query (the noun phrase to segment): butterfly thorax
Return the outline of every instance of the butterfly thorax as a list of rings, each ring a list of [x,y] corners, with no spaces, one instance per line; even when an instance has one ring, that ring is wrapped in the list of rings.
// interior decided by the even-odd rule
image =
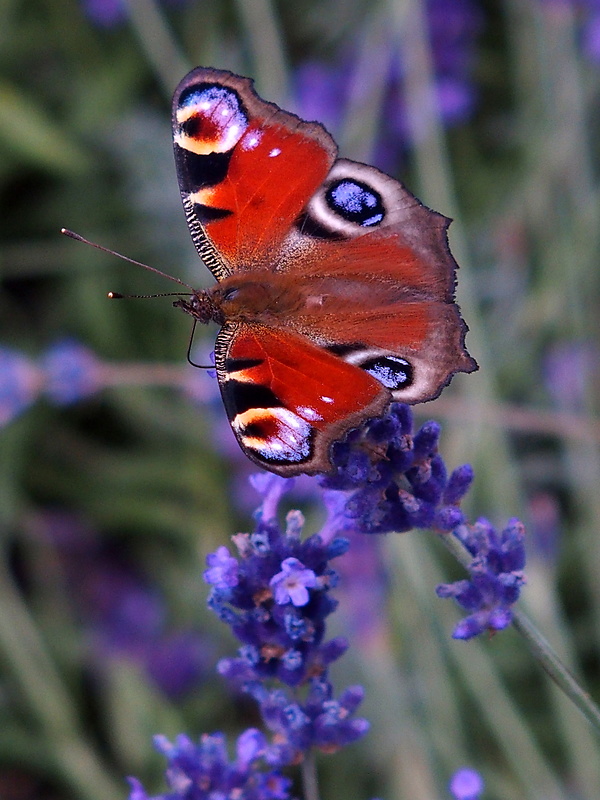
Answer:
[[[173,303],[202,323],[215,322],[221,326],[227,322],[258,322],[276,326],[291,315],[298,313],[306,302],[303,293],[295,280],[285,279],[274,279],[271,272],[267,279],[259,274],[246,274],[230,276],[209,289],[196,291],[188,300],[181,299]]]
[[[212,321],[222,325],[225,323],[225,318],[219,308],[214,302],[207,291],[199,290],[191,295],[189,300],[181,298],[174,302],[173,306],[181,309],[203,324],[207,324]]]

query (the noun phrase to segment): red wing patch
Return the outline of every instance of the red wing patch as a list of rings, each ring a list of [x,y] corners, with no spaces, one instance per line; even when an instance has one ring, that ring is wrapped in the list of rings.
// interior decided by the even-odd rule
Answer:
[[[259,264],[264,267],[268,254],[276,251],[309,199],[321,184],[335,159],[337,147],[325,129],[316,123],[308,123],[258,98],[249,80],[221,72],[200,68],[187,75],[177,89],[173,101],[173,130],[176,164],[182,197],[193,239],[201,255],[218,279],[238,268],[249,269]],[[207,248],[220,265],[212,263]]]
[[[243,449],[252,460],[270,470],[286,476],[301,473],[315,474],[330,471],[329,446],[366,418],[376,416],[384,411],[391,399],[390,392],[372,375],[313,344],[309,340],[288,332],[257,325],[224,326],[218,338],[216,348],[217,368],[223,400],[233,429]]]

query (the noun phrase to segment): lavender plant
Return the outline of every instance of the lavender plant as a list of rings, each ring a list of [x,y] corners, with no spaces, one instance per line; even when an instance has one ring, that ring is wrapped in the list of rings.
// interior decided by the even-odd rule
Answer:
[[[265,473],[253,476],[251,484],[262,495],[253,533],[232,536],[235,555],[224,544],[207,558],[206,582],[212,587],[207,605],[241,642],[238,654],[220,660],[218,670],[233,690],[253,698],[268,734],[252,727],[238,738],[235,761],[229,762],[223,733],[206,734],[196,746],[184,735],[171,746],[163,736],[155,744],[168,761],[167,780],[172,790],[159,798],[202,798],[217,790],[247,796],[288,797],[292,785],[281,770],[301,763],[306,797],[316,797],[315,751],[331,754],[363,737],[370,727],[366,719],[354,716],[365,694],[362,686],[350,686],[336,693],[329,669],[350,646],[345,638],[326,639],[327,619],[338,605],[333,595],[339,577],[331,562],[347,554],[350,535],[371,535],[420,529],[431,532],[446,543],[468,570],[468,578],[436,586],[438,598],[453,598],[468,614],[456,624],[452,637],[464,640],[506,629],[515,618],[514,606],[525,582],[525,525],[512,518],[501,532],[485,519],[469,522],[460,506],[475,476],[468,464],[449,472],[439,451],[440,425],[430,420],[415,431],[410,407],[395,403],[385,416],[369,421],[332,447],[333,473],[315,479],[327,516],[319,532],[303,538],[304,519],[300,511],[289,511],[281,526],[281,502],[296,482]],[[58,405],[76,402],[124,378],[123,372],[99,361],[90,351],[71,340],[56,343],[38,363],[6,348],[0,351],[0,369],[4,377],[3,416],[7,422],[42,394]],[[189,637],[144,642],[119,612],[94,625],[105,647],[123,649],[147,661],[148,674],[160,685],[166,675],[165,692],[178,693],[185,682],[196,680],[197,668],[191,662],[200,652]],[[551,676],[596,725],[600,722],[598,711],[525,617],[517,615],[518,626]],[[189,381],[180,372],[169,375],[169,380],[190,395]],[[148,797],[139,781],[132,779],[132,800],[142,800]],[[478,785],[459,771],[453,787]],[[184,668],[179,677],[170,675],[173,657]],[[116,595],[111,592],[113,610],[119,611]],[[164,635],[153,624],[150,636]],[[102,563],[94,557],[94,568],[97,573]]]
[[[495,632],[509,626],[523,580],[523,525],[515,519],[500,536],[486,520],[469,526],[459,505],[474,477],[468,465],[448,473],[438,449],[440,427],[431,421],[414,433],[410,407],[395,403],[386,416],[370,421],[333,447],[334,474],[320,479],[327,516],[320,532],[303,538],[304,519],[300,511],[288,511],[283,528],[279,522],[281,500],[295,481],[268,474],[255,475],[251,481],[263,500],[255,514],[255,531],[233,535],[235,555],[224,545],[208,556],[204,580],[211,586],[208,607],[229,627],[240,643],[237,656],[221,659],[217,668],[233,689],[253,698],[271,738],[251,727],[238,738],[235,761],[229,762],[223,734],[204,735],[196,746],[185,736],[171,745],[159,736],[155,745],[168,760],[167,779],[170,789],[161,800],[200,800],[218,793],[226,797],[288,798],[291,783],[281,776],[282,768],[302,764],[305,798],[318,798],[313,751],[331,754],[365,736],[370,724],[355,714],[365,694],[361,686],[350,686],[335,694],[329,667],[343,655],[350,643],[340,636],[326,641],[326,619],[338,606],[332,595],[339,578],[331,563],[348,552],[350,529],[367,534],[423,528],[441,535],[455,535],[472,557],[469,579],[437,587],[439,597],[453,597],[471,614],[456,627],[454,638],[468,639],[485,631]],[[452,784],[455,797],[476,798],[482,789],[471,771],[456,774]],[[130,800],[150,800],[139,782],[133,779]]]

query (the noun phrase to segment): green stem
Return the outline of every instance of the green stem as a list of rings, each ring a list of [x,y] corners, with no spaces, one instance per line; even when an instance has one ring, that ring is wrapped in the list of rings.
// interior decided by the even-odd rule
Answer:
[[[526,640],[532,652],[548,675],[583,714],[592,725],[600,731],[600,709],[555,652],[530,619],[521,610],[513,610],[513,624],[515,628]]]
[[[156,0],[126,0],[126,5],[132,27],[146,55],[165,91],[166,96],[170,98],[174,88],[181,79],[190,68],[188,61],[182,53],[176,40],[172,33],[161,9]]]
[[[65,782],[80,800],[108,800],[124,796],[125,784],[121,785],[110,776],[108,768],[101,762],[82,732],[76,710],[47,650],[15,585],[3,559],[0,560],[0,650],[11,669],[13,677],[27,703],[34,719],[44,733],[49,753],[61,769]]]
[[[251,73],[256,79],[261,91],[271,100],[283,104],[289,99],[288,75],[289,71],[287,64],[286,42],[282,33],[275,3],[271,0],[237,0],[236,4],[244,32],[244,38],[250,57]]]
[[[319,800],[318,779],[317,775],[316,762],[314,750],[310,750],[305,757],[301,767],[302,781],[304,792],[304,800]]]
[[[531,652],[541,665],[546,673],[583,714],[588,721],[600,732],[600,709],[581,685],[526,614],[519,610],[513,610],[513,626],[525,639]],[[458,540],[452,534],[440,533],[440,537],[447,548],[463,566],[468,567],[472,559],[470,555]]]

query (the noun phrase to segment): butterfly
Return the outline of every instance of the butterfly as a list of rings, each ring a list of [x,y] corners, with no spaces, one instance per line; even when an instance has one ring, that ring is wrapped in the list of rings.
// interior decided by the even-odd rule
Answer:
[[[350,430],[383,413],[392,400],[413,404],[435,398],[455,373],[478,369],[463,345],[467,329],[454,300],[456,264],[447,246],[448,219],[422,205],[402,184],[372,166],[339,158],[335,141],[320,123],[304,121],[257,96],[250,79],[215,69],[198,67],[185,76],[174,93],[172,115],[175,162],[186,219],[197,251],[218,282],[174,303],[201,323],[215,322],[222,326],[215,343],[215,366],[222,398],[232,428],[243,451],[256,464],[282,476],[331,472],[330,447]]]

